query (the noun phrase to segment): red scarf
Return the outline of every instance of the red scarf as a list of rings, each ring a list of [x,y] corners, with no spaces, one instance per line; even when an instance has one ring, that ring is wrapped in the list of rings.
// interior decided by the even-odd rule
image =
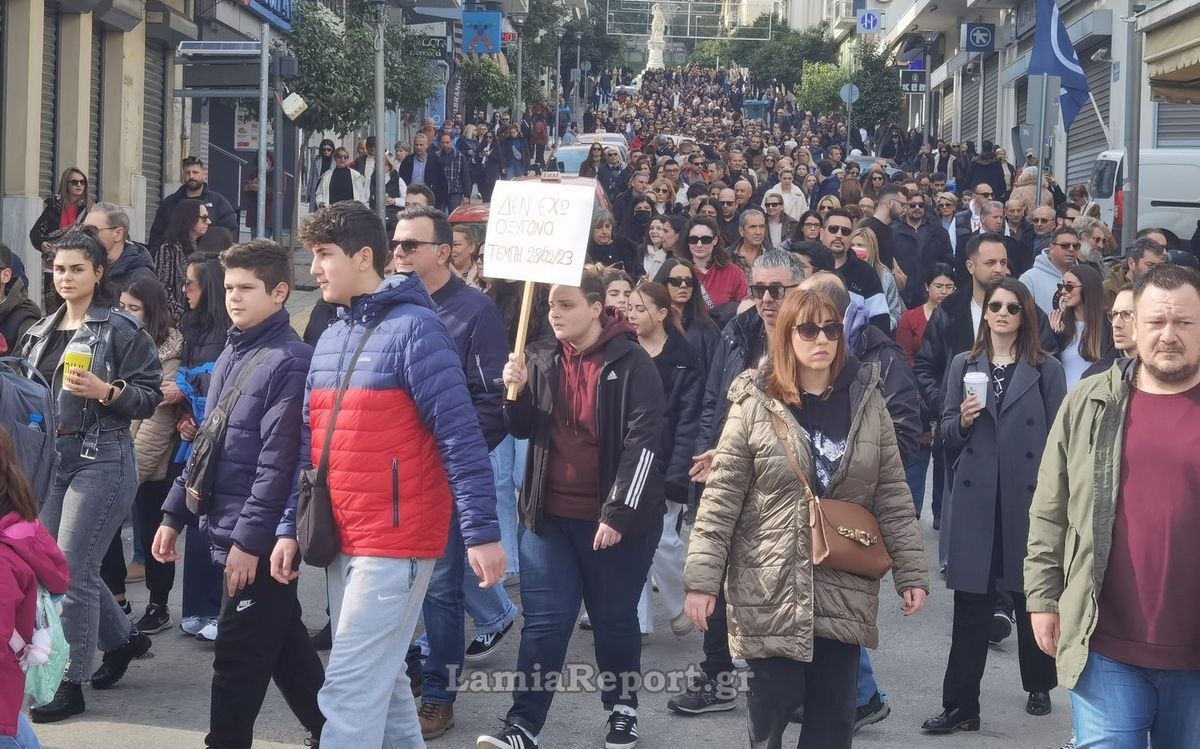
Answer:
[[[67,202],[60,214],[60,229],[69,227],[74,225],[78,218],[78,212],[79,208],[77,204]]]

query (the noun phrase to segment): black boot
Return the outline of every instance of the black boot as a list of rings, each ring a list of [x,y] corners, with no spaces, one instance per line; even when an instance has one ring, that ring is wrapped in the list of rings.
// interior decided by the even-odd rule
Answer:
[[[325,626],[316,634],[310,638],[310,642],[315,650],[319,652],[325,652],[331,650],[332,644],[332,639],[331,622],[327,622]]]
[[[32,708],[30,712],[30,717],[33,723],[53,723],[83,713],[85,709],[81,683],[63,680],[52,701],[44,705]]]
[[[969,713],[962,709],[957,708],[946,708],[942,713],[927,720],[922,724],[922,729],[931,733],[951,733],[955,731],[980,731],[980,718],[978,713]]]
[[[142,657],[150,650],[151,642],[149,637],[135,629],[126,644],[115,650],[104,653],[101,665],[93,675],[91,681],[91,686],[95,689],[103,690],[113,687],[123,676],[132,660]]]

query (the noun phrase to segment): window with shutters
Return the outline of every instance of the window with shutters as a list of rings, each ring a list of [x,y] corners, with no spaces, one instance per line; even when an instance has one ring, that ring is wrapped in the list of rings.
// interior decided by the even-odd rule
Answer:
[[[40,143],[38,189],[42,194],[52,194],[57,190],[55,168],[57,111],[58,41],[59,11],[47,4],[45,8],[42,65],[42,84],[40,114]]]
[[[989,140],[994,143],[998,143],[997,122],[999,91],[999,54],[993,54],[981,59],[983,66],[983,86],[982,91],[983,101],[982,140]]]
[[[960,138],[961,142],[973,141],[978,151],[980,144],[978,136],[979,116],[978,108],[981,85],[981,79],[977,61],[976,69],[971,72],[964,71],[962,76],[963,84],[963,93],[961,107],[961,133]]]
[[[1104,119],[1105,126],[1110,120],[1109,108],[1112,68],[1111,63],[1091,60],[1094,47],[1079,51],[1079,57],[1082,62],[1096,106],[1089,102],[1080,109],[1067,135],[1067,161],[1066,184],[1072,185],[1089,181],[1097,154],[1109,147],[1103,126],[1097,116],[1097,107]]]
[[[1016,124],[1027,124],[1026,120],[1028,112],[1028,77],[1021,79],[1016,85],[1015,89],[1016,97]]]
[[[1155,147],[1165,148],[1172,147],[1200,147],[1200,104],[1160,102],[1156,104],[1155,131]]]
[[[102,91],[104,74],[103,55],[104,32],[98,25],[93,27],[93,33],[91,49],[91,81],[89,93],[89,123],[87,176],[93,191],[93,199],[97,201],[101,200],[100,191],[101,187],[100,158],[101,147],[102,105],[103,100]]]
[[[954,133],[955,113],[955,92],[952,85],[945,85],[942,90],[942,114],[941,133],[943,138],[947,140],[951,140],[955,139]]]
[[[146,56],[145,72],[142,167],[146,183],[146,225],[144,238],[148,238],[149,230],[161,201],[164,181],[163,168],[164,145],[166,136],[164,128],[166,100],[165,79],[168,52],[162,47],[148,44]]]

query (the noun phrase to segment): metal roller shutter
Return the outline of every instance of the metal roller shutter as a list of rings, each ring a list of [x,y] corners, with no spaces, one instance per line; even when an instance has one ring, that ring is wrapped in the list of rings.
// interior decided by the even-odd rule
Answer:
[[[947,84],[942,90],[942,120],[940,130],[942,138],[948,140],[954,140],[955,106],[955,93],[952,85]]]
[[[999,54],[993,54],[982,59],[983,71],[983,101],[982,140],[988,140],[998,144],[997,131],[997,121],[999,90]]]
[[[55,170],[55,142],[57,107],[58,41],[58,27],[59,11],[47,4],[44,13],[43,53],[42,58],[42,86],[38,190],[53,194],[57,190]]]
[[[1068,133],[1067,144],[1067,163],[1066,184],[1072,185],[1089,181],[1096,155],[1109,147],[1105,136],[1104,129],[1097,117],[1096,112],[1089,102],[1079,112]],[[1112,69],[1110,63],[1093,61],[1090,49],[1079,53],[1096,104],[1107,125],[1110,119],[1109,108]]]
[[[1200,147],[1200,104],[1160,102],[1156,106],[1155,147]]]
[[[980,145],[978,134],[979,116],[978,108],[981,85],[980,73],[969,74],[964,72],[963,77],[963,93],[961,107],[961,116],[960,141],[965,142],[969,141],[974,142],[977,151]]]
[[[87,175],[93,190],[94,200],[101,201],[100,190],[101,185],[100,164],[100,152],[102,113],[103,57],[104,31],[94,25],[91,49],[91,82],[89,94],[89,126]]]
[[[163,185],[163,156],[165,137],[164,129],[166,52],[161,46],[148,46],[146,51],[142,168],[146,183],[146,225],[144,238],[149,236],[149,230],[162,197]]]
[[[1028,124],[1025,122],[1028,112],[1027,106],[1028,102],[1028,78],[1026,77],[1016,84],[1016,117],[1015,124]]]

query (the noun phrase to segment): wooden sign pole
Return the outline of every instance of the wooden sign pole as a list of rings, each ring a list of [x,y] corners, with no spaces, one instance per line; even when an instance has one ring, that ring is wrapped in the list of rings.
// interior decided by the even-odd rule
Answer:
[[[524,351],[528,335],[534,295],[535,284],[531,281],[525,281],[524,285],[517,331],[514,354],[518,363],[524,363]],[[506,392],[506,400],[513,403],[518,399],[520,391],[516,385],[508,385]]]

